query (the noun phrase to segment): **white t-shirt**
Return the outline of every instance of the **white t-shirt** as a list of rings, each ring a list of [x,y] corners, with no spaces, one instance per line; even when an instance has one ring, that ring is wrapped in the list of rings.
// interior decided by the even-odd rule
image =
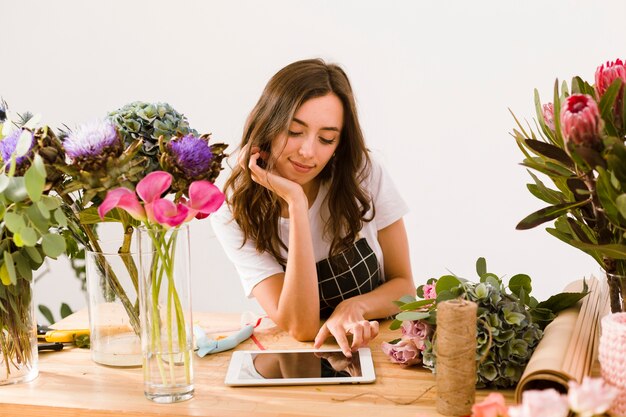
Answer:
[[[284,272],[282,265],[268,252],[261,253],[257,252],[254,243],[248,240],[242,248],[243,234],[238,224],[232,220],[232,214],[228,205],[224,204],[218,211],[211,216],[212,226],[229,259],[234,263],[240,277],[246,296],[252,299],[252,289],[261,281],[275,274]],[[369,222],[364,222],[358,238],[365,238],[377,257],[382,271],[384,271],[384,262],[382,250],[377,238],[378,231],[394,223],[408,212],[408,207],[399,194],[394,184],[386,171],[375,159],[371,158],[371,174],[364,182],[365,189],[371,196],[375,210],[375,218]],[[315,262],[328,258],[331,241],[324,238],[324,232],[325,220],[328,216],[327,198],[329,181],[321,185],[315,200],[308,212],[314,252]],[[279,228],[279,236],[288,246],[289,228],[289,219],[281,218]],[[281,249],[282,256],[287,260],[287,251]],[[365,217],[371,216],[371,210]]]

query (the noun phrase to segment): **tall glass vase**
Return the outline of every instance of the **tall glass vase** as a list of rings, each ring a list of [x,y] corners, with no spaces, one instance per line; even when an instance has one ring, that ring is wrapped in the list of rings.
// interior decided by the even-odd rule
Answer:
[[[139,316],[138,281],[138,269],[139,257],[136,250],[125,253],[117,252],[124,242],[121,241],[99,242],[101,252],[87,251],[85,256],[88,294],[88,304],[90,323],[90,344],[92,360],[97,363],[110,366],[131,367],[137,367],[142,365]]]
[[[31,381],[38,376],[38,365],[37,332],[33,296],[33,282],[20,277],[19,276],[15,285],[7,286],[0,284],[0,385],[12,384]]]
[[[141,321],[144,383],[144,391],[147,398],[158,403],[169,403],[187,400],[193,397],[194,388],[193,379],[193,341],[190,284],[190,255],[188,226],[184,225],[166,230],[160,227],[146,228],[139,228],[137,232],[140,256],[140,317]]]

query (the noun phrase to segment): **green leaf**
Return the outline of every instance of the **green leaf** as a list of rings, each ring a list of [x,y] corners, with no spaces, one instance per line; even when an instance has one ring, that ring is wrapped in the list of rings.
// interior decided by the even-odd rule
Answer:
[[[24,246],[28,246],[32,247],[36,245],[38,240],[38,236],[36,232],[33,228],[29,227],[25,227],[21,229],[20,233]]]
[[[67,303],[62,303],[60,309],[61,319],[65,318],[73,313],[73,312]]]
[[[622,85],[622,81],[618,76],[611,84],[605,92],[602,97],[599,103],[599,109],[603,120],[607,121],[613,119],[613,109],[615,101],[619,93],[620,89]]]
[[[476,271],[479,277],[481,277],[487,273],[486,260],[484,257],[481,257],[477,259],[476,264]]]
[[[396,315],[395,319],[397,320],[404,321],[412,321],[425,319],[429,317],[430,313],[429,312],[425,312],[405,311],[407,312],[402,312]]]
[[[527,187],[532,194],[536,197],[548,203],[553,205],[562,203],[564,199],[563,194],[557,191],[551,189],[545,186],[543,182],[535,175],[530,171],[528,172],[534,180],[535,184],[527,184]]]
[[[538,304],[536,308],[541,308],[549,310],[555,314],[563,310],[573,306],[579,301],[583,298],[590,292],[587,291],[577,293],[562,293],[552,296],[546,300]]]
[[[626,260],[626,245],[618,244],[607,244],[601,245],[589,244],[581,242],[576,241],[572,241],[570,244],[580,249],[592,251],[596,251],[605,256],[609,258]]]
[[[461,284],[461,281],[456,277],[452,275],[445,275],[440,278],[437,281],[435,288],[436,293],[439,294],[449,290]],[[436,298],[439,300],[439,297]]]
[[[15,148],[14,153],[16,157],[20,157],[26,155],[30,149],[32,144],[33,137],[31,132],[27,130],[23,130],[21,133]]]
[[[561,105],[559,90],[559,84],[557,78],[554,85],[553,104],[553,108],[555,109],[554,114],[555,136],[555,145],[562,148],[564,143],[561,133],[560,113]]]
[[[516,295],[522,300],[526,303],[528,295],[532,290],[531,279],[528,275],[524,274],[517,274],[510,278],[508,286],[511,292]]]
[[[552,159],[559,162],[568,167],[574,167],[574,163],[570,157],[564,150],[554,145],[537,140],[530,139],[526,139],[525,142],[528,147],[536,153],[544,157]]]
[[[40,264],[44,261],[40,253],[36,248],[32,247],[26,247],[24,250],[32,260],[36,263]]]
[[[587,200],[578,202],[558,204],[541,209],[531,214],[522,220],[516,227],[517,230],[525,230],[533,228],[541,224],[555,219],[562,215],[567,213],[573,209],[590,203]]]
[[[45,185],[46,176],[41,174],[39,170],[34,163],[26,172],[24,176],[26,189],[29,197],[34,202],[38,202],[41,198]],[[37,157],[41,160],[38,154]],[[45,173],[45,167],[44,170]]]
[[[121,218],[119,214],[118,209],[114,209],[110,211],[105,215],[104,219],[101,219],[95,206],[92,206],[80,212],[79,215],[80,223],[84,225],[101,223],[102,222],[121,222]]]
[[[6,212],[4,218],[5,224],[8,229],[13,233],[19,233],[21,229],[25,227],[25,223],[22,216],[12,212]]]
[[[390,330],[396,330],[400,328],[402,324],[402,321],[400,320],[394,319],[390,325]]]
[[[39,201],[35,204],[39,210],[41,214],[44,219],[49,220],[51,216],[50,217],[50,212],[47,207],[42,201]]]
[[[29,196],[26,189],[24,177],[13,177],[9,179],[9,184],[4,193],[5,197],[12,202],[20,202],[24,200]]]
[[[16,286],[17,281],[17,277],[14,263],[12,255],[9,251],[5,250],[3,254],[3,261],[4,259],[3,267],[5,267],[11,284]],[[4,283],[4,279],[3,282]]]
[[[54,211],[54,218],[57,224],[58,224],[63,227],[67,227],[67,218],[60,207]]]
[[[626,194],[622,194],[617,197],[615,201],[617,209],[622,216],[622,217],[626,218]]]
[[[20,252],[16,252],[13,256],[17,271],[21,277],[29,281],[32,281],[32,270],[27,259]]]
[[[42,239],[42,247],[45,254],[47,256],[55,259],[65,251],[66,246],[65,241],[62,236],[54,233],[49,233],[44,235]]]
[[[8,187],[9,183],[9,178],[5,173],[1,173],[3,174],[0,174],[0,193],[4,192],[4,190]]]
[[[421,300],[415,301],[408,303],[404,304],[399,308],[403,311],[412,310],[417,309],[432,304],[436,301],[431,299],[427,299],[425,300]]]
[[[52,211],[57,208],[60,207],[62,203],[60,199],[52,196],[50,196],[44,195],[46,196],[42,196],[42,200],[48,210],[48,211]]]
[[[48,307],[44,305],[40,304],[39,303],[38,308],[42,315],[45,317],[49,324],[54,324],[55,321],[52,313]]]

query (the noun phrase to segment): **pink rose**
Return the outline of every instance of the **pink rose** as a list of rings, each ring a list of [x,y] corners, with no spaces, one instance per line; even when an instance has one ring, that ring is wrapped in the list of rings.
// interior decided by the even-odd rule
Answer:
[[[514,407],[509,407],[509,417],[567,417],[569,414],[569,404],[566,396],[560,394],[554,389],[547,389],[545,390],[532,390],[524,392],[522,398],[522,404]]]
[[[606,62],[606,66],[603,64],[597,68],[595,75],[595,89],[599,99],[603,96],[606,91],[615,80],[615,79],[620,78],[626,84],[626,67],[620,58],[614,62]],[[619,95],[621,97],[623,93],[624,83],[622,86]]]
[[[593,378],[585,377],[580,385],[575,381],[569,381],[568,399],[572,410],[576,412],[581,417],[588,417],[605,413],[610,407],[613,401],[619,393],[618,389],[606,384],[602,378]]]
[[[421,363],[420,351],[411,340],[402,340],[397,343],[393,344],[386,342],[382,342],[382,349],[385,354],[389,356],[392,362],[402,364],[407,366]]]
[[[542,112],[544,121],[546,125],[549,129],[553,131],[555,130],[554,119],[554,111],[553,104],[551,103],[547,103],[542,106]]]
[[[509,417],[508,411],[505,402],[503,395],[500,393],[490,393],[482,402],[474,404],[472,407],[472,417]]]
[[[424,341],[430,337],[431,331],[431,326],[425,322],[420,320],[414,321],[403,321],[401,329],[402,333],[402,339],[407,340],[411,340],[416,347],[421,350],[424,350],[425,346]]]
[[[433,284],[427,284],[423,286],[424,299],[435,299],[437,295],[436,292],[435,285]]]
[[[603,128],[603,121],[600,116],[598,106],[594,99],[590,95],[577,94],[573,94],[566,99],[562,106],[560,115],[562,129],[565,141],[578,145],[590,148],[595,148],[602,143],[600,137]]]

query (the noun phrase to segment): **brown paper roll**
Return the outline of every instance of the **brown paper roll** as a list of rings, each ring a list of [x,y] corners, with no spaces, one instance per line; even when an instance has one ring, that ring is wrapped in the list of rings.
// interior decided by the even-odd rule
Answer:
[[[476,368],[477,303],[459,299],[439,303],[437,307],[436,366],[437,411],[442,414],[452,416],[462,416],[471,414],[471,408],[475,400]]]

